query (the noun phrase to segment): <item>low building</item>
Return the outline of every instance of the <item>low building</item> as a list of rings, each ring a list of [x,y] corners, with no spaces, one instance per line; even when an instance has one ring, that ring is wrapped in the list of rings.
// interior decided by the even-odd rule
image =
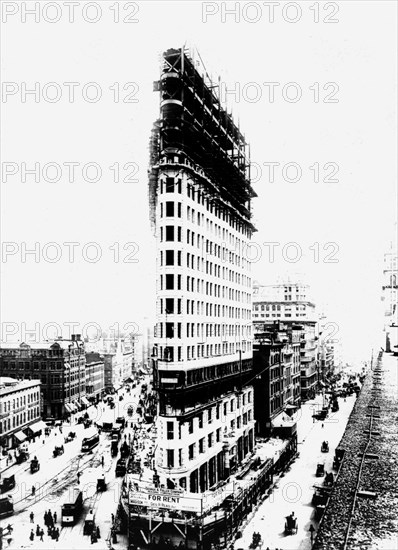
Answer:
[[[27,438],[27,429],[31,426],[31,433],[35,433],[44,427],[41,421],[41,382],[38,380],[19,380],[9,377],[0,377],[0,445],[4,448],[8,448],[16,446]]]
[[[85,352],[84,344],[79,335],[72,335],[71,339],[58,339],[52,342],[32,343],[7,343],[5,347],[0,348],[0,371],[3,375],[28,380],[41,380],[43,403],[42,413],[44,418],[49,417],[62,418],[80,409],[83,404],[86,393]]]
[[[86,399],[91,402],[98,402],[104,394],[105,386],[105,372],[104,359],[102,355],[96,352],[86,353]]]

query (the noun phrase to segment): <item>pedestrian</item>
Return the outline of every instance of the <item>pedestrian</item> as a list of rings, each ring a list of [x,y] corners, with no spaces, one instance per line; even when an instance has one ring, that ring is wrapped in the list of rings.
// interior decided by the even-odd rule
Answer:
[[[103,468],[104,465],[104,456],[102,455],[101,460],[101,464]]]
[[[40,531],[40,541],[43,541],[44,530],[42,528]]]
[[[58,543],[59,537],[59,530],[60,529],[56,528],[55,533],[55,539]]]
[[[49,525],[53,528],[54,526],[53,517],[50,511],[49,516]]]
[[[97,539],[101,538],[100,535],[100,530],[99,526],[97,526],[96,531],[96,533]]]
[[[324,424],[323,422],[321,427],[324,428]]]
[[[112,526],[114,524],[115,518],[114,514],[112,512],[111,517]]]
[[[48,526],[48,515],[47,511],[45,511],[44,516],[44,525],[47,526]]]
[[[30,533],[30,534],[29,538],[31,542],[32,541],[34,540],[34,533],[33,528]]]
[[[33,511],[31,511],[30,516],[30,522],[33,523],[34,523],[34,515]]]
[[[56,523],[57,519],[57,514],[55,511],[53,516],[54,520],[54,525]]]
[[[37,523],[36,532],[36,536],[39,536],[40,534],[40,527]]]
[[[35,496],[35,487],[33,484],[32,487],[31,492],[32,496]]]

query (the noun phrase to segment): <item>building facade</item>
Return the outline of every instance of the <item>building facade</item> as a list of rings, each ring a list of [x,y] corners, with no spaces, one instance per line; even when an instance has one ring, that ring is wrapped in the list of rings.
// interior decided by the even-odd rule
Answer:
[[[279,427],[279,421],[296,410],[300,403],[300,348],[301,326],[290,327],[277,322],[273,325],[265,324],[261,326],[256,322],[253,355],[255,379],[254,386],[254,401],[255,405],[254,414],[258,435],[262,437],[268,437],[274,433],[274,429]]]
[[[18,380],[14,378],[6,377],[0,377],[0,446],[4,448],[9,448],[17,445],[26,439],[25,429],[40,421],[41,417],[41,382],[38,380]]]
[[[266,325],[270,326],[276,323],[282,323],[291,331],[295,325],[301,325],[300,340],[300,399],[304,401],[314,396],[318,383],[318,353],[316,328],[317,324],[315,316],[315,306],[308,298],[309,286],[301,283],[288,283],[273,285],[263,285],[255,284],[253,294],[253,318],[254,326],[262,327]],[[298,400],[297,378],[295,378],[296,387],[295,391],[296,401]],[[299,339],[297,331],[294,335],[295,340]]]
[[[79,409],[83,403],[82,399],[86,393],[85,353],[84,344],[79,335],[72,335],[71,340],[59,339],[53,342],[35,343],[8,344],[0,349],[0,371],[3,375],[28,380],[40,380],[43,400],[43,408],[42,413],[44,418],[48,417],[61,418]]]
[[[389,251],[384,254],[383,278],[382,295],[382,299],[384,307],[384,328],[386,336],[385,346],[386,352],[393,352],[398,355],[398,257],[396,244],[391,243]]]
[[[164,54],[163,72],[156,86],[161,93],[161,119],[155,126],[152,141],[152,152],[149,188],[151,218],[155,231],[158,253],[157,276],[157,319],[154,350],[154,383],[159,395],[158,436],[155,460],[160,482],[170,488],[179,487],[194,492],[204,491],[227,476],[229,471],[254,448],[254,429],[252,388],[245,386],[252,370],[251,287],[250,263],[244,253],[254,230],[251,220],[250,201],[255,195],[250,185],[247,146],[243,136],[230,117],[221,108],[217,97],[198,72],[192,60],[182,50],[170,50]]]
[[[98,352],[90,352],[86,354],[86,398],[91,402],[98,402],[104,393],[105,387],[105,379],[104,358]]]

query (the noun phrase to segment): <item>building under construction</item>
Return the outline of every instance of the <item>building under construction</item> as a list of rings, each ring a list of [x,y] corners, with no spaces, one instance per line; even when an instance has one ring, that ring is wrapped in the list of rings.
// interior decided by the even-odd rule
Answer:
[[[248,146],[243,135],[221,104],[217,90],[207,75],[202,63],[184,49],[172,49],[164,53],[160,80],[155,83],[155,90],[160,92],[160,118],[154,125],[150,142],[149,198],[151,219],[157,243],[157,319],[153,359],[154,387],[158,394],[159,408],[156,423],[157,436],[151,471],[145,471],[138,480],[132,476],[125,484],[130,521],[130,542],[142,547],[153,548],[167,539],[181,548],[210,548],[212,542],[221,540],[223,545],[233,538],[242,520],[272,482],[273,459],[255,448],[252,330],[251,312],[252,284],[247,248],[254,230],[251,219],[251,199],[256,196],[250,184],[250,163]]]

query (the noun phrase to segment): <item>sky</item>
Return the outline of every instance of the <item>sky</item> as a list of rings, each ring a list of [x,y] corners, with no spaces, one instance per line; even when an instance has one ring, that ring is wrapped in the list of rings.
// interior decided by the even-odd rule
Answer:
[[[393,236],[396,217],[396,37],[396,2],[368,1],[278,3],[272,16],[265,2],[143,2],[81,2],[72,15],[66,3],[39,3],[34,15],[26,13],[35,3],[2,2],[2,221],[1,306],[2,338],[22,340],[32,330],[40,339],[60,327],[65,337],[75,322],[74,332],[125,329],[138,333],[155,320],[155,245],[149,222],[147,192],[148,144],[151,127],[159,112],[159,98],[152,85],[159,77],[161,53],[171,47],[195,47],[218,88],[251,147],[253,186],[259,197],[253,200],[253,219],[257,229],[253,239],[253,277],[265,285],[296,273],[311,286],[314,302],[338,328],[347,359],[368,352],[382,323],[381,291],[383,254]]]

